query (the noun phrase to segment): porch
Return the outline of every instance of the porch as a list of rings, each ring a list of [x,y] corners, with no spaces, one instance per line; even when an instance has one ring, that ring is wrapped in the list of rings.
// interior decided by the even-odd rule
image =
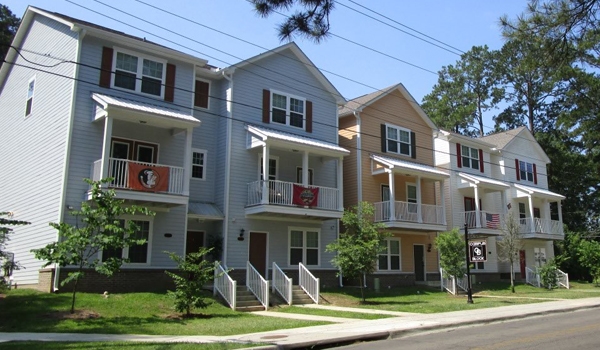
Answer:
[[[525,239],[563,240],[564,237],[561,202],[565,197],[547,190],[538,188],[516,184],[514,185],[516,210],[518,210],[520,232]],[[551,203],[556,203],[556,211],[554,214],[558,216],[558,220],[552,219],[552,211],[550,207]]]

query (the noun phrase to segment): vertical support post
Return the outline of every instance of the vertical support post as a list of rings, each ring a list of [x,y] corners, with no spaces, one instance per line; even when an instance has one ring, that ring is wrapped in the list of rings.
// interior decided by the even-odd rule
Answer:
[[[481,228],[481,211],[479,193],[478,186],[475,186],[474,189],[475,210],[476,226],[477,228]]]
[[[417,208],[417,212],[418,222],[421,223],[423,222],[422,217],[422,208],[421,189],[421,177],[417,176],[416,180],[416,184]]]
[[[389,169],[385,169],[388,173],[389,191],[389,211],[390,209],[389,217],[389,221],[394,221],[396,220],[395,211],[395,191],[394,174],[393,170]]]
[[[466,260],[467,282],[467,303],[469,304],[473,304],[472,293],[471,285],[470,264],[469,250],[468,233],[468,225],[469,224],[465,223],[464,228],[465,246]]]
[[[309,154],[308,150],[303,152],[302,163],[302,183],[303,187],[308,187],[309,183]]]
[[[535,224],[534,212],[532,196],[530,194],[528,197],[528,202],[530,218],[530,232],[532,233],[536,233]]]
[[[112,134],[113,122],[113,118],[109,116],[105,116],[105,123],[103,143],[102,153],[101,170],[100,178],[103,179],[109,176],[110,153],[111,145]],[[94,180],[99,180],[98,178]]]
[[[564,234],[563,229],[563,225],[562,210],[561,201],[559,200],[557,201],[558,215],[560,225],[559,226],[559,230],[561,234]]]
[[[191,178],[192,149],[192,139],[193,129],[189,127],[186,131],[186,135],[184,155],[184,163],[183,186],[183,195],[189,196],[189,189]]]
[[[263,181],[262,186],[262,204],[269,204],[269,160],[270,154],[269,146],[266,144],[263,145],[262,164]]]
[[[344,210],[343,197],[343,157],[339,157],[337,161],[337,178],[338,200],[338,210],[342,211]]]

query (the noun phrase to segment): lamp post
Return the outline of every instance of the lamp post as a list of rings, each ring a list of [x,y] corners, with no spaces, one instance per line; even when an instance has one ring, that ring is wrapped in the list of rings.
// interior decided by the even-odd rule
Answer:
[[[466,247],[466,263],[467,285],[467,303],[469,304],[473,304],[472,293],[471,285],[470,266],[470,262],[468,236],[468,226],[466,222],[464,225],[465,249]]]

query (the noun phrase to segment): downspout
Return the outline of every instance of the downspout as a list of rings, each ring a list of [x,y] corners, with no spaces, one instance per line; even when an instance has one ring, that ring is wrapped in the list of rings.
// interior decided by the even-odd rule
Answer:
[[[357,173],[357,199],[358,203],[362,203],[362,150],[361,127],[362,122],[359,110],[354,110],[353,114],[357,120],[356,128],[357,142],[356,140],[357,152],[357,169],[356,167]]]
[[[66,138],[65,145],[65,149],[64,166],[62,178],[60,201],[60,204],[58,212],[58,223],[63,222],[67,205],[66,200],[66,195],[68,174],[70,154],[72,139],[73,126],[75,117],[75,108],[80,68],[79,64],[76,63],[72,88],[72,95],[70,103],[70,113]],[[76,62],[81,62],[82,41],[86,34],[86,31],[75,26],[70,30],[79,32],[76,56]],[[55,273],[52,286],[52,290],[55,292],[59,289],[60,277],[60,265],[55,263],[54,263]],[[56,242],[60,242],[60,234],[57,230]]]
[[[223,77],[230,83],[226,93],[227,117],[227,137],[226,144],[225,167],[224,198],[224,212],[223,235],[223,249],[222,258],[224,266],[227,266],[228,237],[229,215],[229,209],[231,162],[231,148],[233,121],[233,70],[224,70],[222,73]]]

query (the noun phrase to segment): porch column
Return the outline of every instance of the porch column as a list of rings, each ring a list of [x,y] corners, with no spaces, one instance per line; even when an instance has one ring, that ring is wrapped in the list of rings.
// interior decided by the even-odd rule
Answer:
[[[185,133],[186,137],[185,141],[186,141],[185,145],[184,154],[184,164],[183,185],[183,195],[189,196],[189,189],[191,178],[192,149],[192,140],[193,130],[192,128],[188,128]]]
[[[501,190],[500,192],[501,198],[501,202],[502,208],[503,208],[501,213],[508,213],[507,200],[506,196],[506,192],[505,190]]]
[[[270,152],[268,143],[263,145],[262,164],[263,181],[262,184],[262,204],[269,204],[269,162]]]
[[[544,233],[549,233],[549,234],[553,233],[552,230],[550,210],[550,205],[548,199],[544,199],[543,202],[543,210],[541,221],[541,226],[543,230]]]
[[[421,177],[417,176],[416,186],[417,206],[417,214],[418,222],[421,223],[423,222],[422,217],[422,209],[421,190]]]
[[[445,197],[444,184],[445,180],[440,180],[439,182],[438,180],[440,191],[441,210],[442,214],[442,222],[445,226],[447,224],[445,206]]]
[[[389,169],[384,170],[388,172],[389,192],[389,211],[390,209],[389,221],[394,221],[396,220],[395,211],[395,189],[394,178],[394,174],[393,170]]]
[[[309,169],[308,171],[309,163],[309,154],[308,150],[303,152],[302,163],[302,184],[304,187],[308,187],[309,183]]]
[[[101,164],[100,179],[104,179],[109,176],[110,156],[111,143],[112,135],[113,122],[113,118],[107,115],[105,118],[105,123],[103,143]]]
[[[561,202],[559,199],[557,202],[558,216],[560,224],[559,226],[559,230],[561,234],[564,234],[563,229],[563,224],[562,211]]]
[[[535,227],[533,205],[532,197],[530,194],[528,197],[528,202],[530,218],[530,231],[531,233],[535,233],[536,232]]]
[[[338,200],[338,208],[341,212],[342,211],[344,210],[343,199],[343,157],[339,157],[337,160],[337,178]]]
[[[479,197],[479,193],[478,186],[475,186],[474,189],[475,210],[476,226],[477,228],[481,228],[481,211]]]

